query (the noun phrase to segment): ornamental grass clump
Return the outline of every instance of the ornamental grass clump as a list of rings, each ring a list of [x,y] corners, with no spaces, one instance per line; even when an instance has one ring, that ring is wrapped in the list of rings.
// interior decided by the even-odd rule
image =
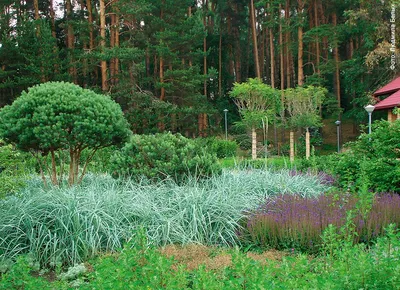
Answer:
[[[384,228],[391,223],[400,224],[400,196],[395,194],[379,194],[374,197],[370,211],[365,216],[360,211],[358,198],[350,195],[343,195],[339,197],[332,195],[322,195],[316,198],[308,198],[284,194],[268,200],[256,210],[247,215],[247,223],[241,237],[248,243],[266,248],[285,249],[293,249],[313,253],[320,251],[322,233],[330,224],[338,228],[344,225],[347,213],[353,209],[352,218],[356,233],[353,238],[355,244],[361,242],[370,244],[384,233]]]
[[[46,189],[39,179],[29,181],[27,187],[16,195],[0,200],[0,264],[15,259],[19,254],[29,253],[41,266],[74,265],[105,251],[110,252],[117,250],[130,239],[137,228],[144,228],[150,242],[156,245],[197,243],[209,245],[234,245],[238,243],[237,233],[240,228],[240,223],[245,217],[246,210],[254,210],[267,197],[283,192],[296,194],[304,192],[301,196],[315,196],[322,193],[327,187],[318,183],[318,177],[311,183],[311,176],[304,180],[300,176],[296,177],[299,184],[292,182],[288,172],[274,173],[259,171],[244,171],[236,172],[224,171],[221,176],[214,176],[206,180],[190,179],[182,184],[169,179],[157,183],[145,178],[132,180],[128,179],[117,180],[107,175],[88,175],[80,186],[66,187],[51,187]]]
[[[88,180],[79,187],[64,188],[52,187],[45,190],[39,180],[32,180],[25,189],[16,196],[0,200],[0,260],[3,264],[8,260],[12,260],[22,253],[29,253],[35,261],[41,265],[54,266],[61,264],[67,264],[72,265],[87,259],[102,251],[111,251],[121,247],[123,242],[129,238],[133,229],[130,204],[128,202],[128,194],[120,191],[110,179],[102,180],[98,177],[94,181],[92,176],[88,176]]]
[[[249,168],[245,169],[242,169],[230,171],[224,171],[222,175],[217,179],[213,178],[213,186],[219,190],[223,190],[222,186],[227,190],[238,192],[247,192],[248,196],[262,197],[266,198],[282,194],[286,194],[307,197],[317,197],[330,189],[330,185],[325,183],[323,175],[301,174],[293,174],[293,171],[285,170],[276,171],[265,169],[256,169]]]

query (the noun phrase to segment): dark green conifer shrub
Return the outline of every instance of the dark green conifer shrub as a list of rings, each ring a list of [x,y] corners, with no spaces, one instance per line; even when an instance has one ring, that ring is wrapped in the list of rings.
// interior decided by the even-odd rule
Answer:
[[[196,139],[200,146],[205,146],[213,152],[215,153],[218,158],[234,157],[236,154],[238,148],[238,144],[234,141],[230,140],[226,140],[213,137],[208,137],[210,138],[200,138]]]
[[[188,177],[207,177],[219,173],[221,169],[216,156],[213,152],[208,151],[207,147],[203,147],[193,140],[188,139],[179,134],[174,135],[170,133],[159,133],[154,135],[134,135],[126,145],[112,157],[112,166],[114,176],[121,176],[139,178],[143,176],[155,181],[170,178],[178,182],[184,181]]]
[[[42,179],[46,182],[43,172],[48,170],[46,164],[49,155],[51,160],[50,172],[51,182],[56,185],[62,182],[63,171],[61,164],[59,171],[57,165],[65,162],[59,153],[63,150],[67,151],[69,155],[68,181],[70,185],[81,182],[87,168],[87,164],[98,150],[102,148],[123,143],[128,139],[130,132],[128,124],[124,117],[120,106],[107,96],[98,94],[90,90],[82,88],[72,83],[60,82],[47,82],[30,88],[22,93],[12,104],[1,109],[0,114],[0,136],[8,143],[14,144],[21,150],[35,153],[41,167]],[[80,164],[80,159],[84,150],[90,151],[84,164]],[[82,165],[82,171],[78,168]]]

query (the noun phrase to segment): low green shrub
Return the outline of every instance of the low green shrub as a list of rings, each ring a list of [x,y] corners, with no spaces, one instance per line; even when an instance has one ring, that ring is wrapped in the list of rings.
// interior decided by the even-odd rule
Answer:
[[[170,133],[157,134],[153,135],[134,135],[128,143],[118,152],[113,156],[112,161],[113,174],[116,176],[139,178],[145,176],[151,180],[156,181],[171,178],[178,182],[184,181],[188,176],[201,177],[208,177],[214,174],[220,173],[221,169],[215,155],[207,151],[207,148],[203,148],[194,141],[186,138],[179,134],[174,135]]]
[[[16,193],[19,190],[25,185],[25,180],[29,178],[28,175],[35,171],[35,162],[32,157],[27,153],[22,152],[16,149],[11,145],[2,144],[0,139],[0,198],[1,198],[7,195]]]
[[[119,149],[119,148],[115,146],[111,146],[105,148],[99,149],[88,164],[87,170],[88,172],[97,173],[111,173],[113,168],[112,163],[112,157]],[[87,158],[90,153],[89,151],[85,150],[82,152],[81,159],[82,164]]]
[[[0,289],[63,289],[67,289],[68,284],[57,281],[50,282],[43,277],[39,276],[33,276],[32,273],[37,272],[39,268],[33,264],[31,260],[28,255],[24,255],[19,257],[14,265],[5,273],[0,275]]]
[[[315,163],[313,166],[310,161],[302,163],[304,167],[311,166],[337,176],[339,180],[339,184],[344,188],[351,187],[355,189],[363,186],[364,181],[363,174],[368,179],[371,189],[377,192],[400,192],[400,152],[399,148],[400,140],[400,120],[391,123],[386,121],[377,121],[374,123],[371,135],[366,134],[362,134],[357,141],[348,143],[343,153],[317,157],[315,159]]]
[[[219,139],[214,137],[211,137],[207,138],[200,138],[196,139],[196,143],[197,141],[202,147],[206,147],[216,154],[217,158],[223,158],[232,157],[236,156],[237,149],[239,148],[237,143],[235,142],[236,141]]]
[[[233,138],[234,140],[238,145],[241,150],[250,150],[252,145],[252,142],[250,136],[246,133],[244,134],[234,135]]]

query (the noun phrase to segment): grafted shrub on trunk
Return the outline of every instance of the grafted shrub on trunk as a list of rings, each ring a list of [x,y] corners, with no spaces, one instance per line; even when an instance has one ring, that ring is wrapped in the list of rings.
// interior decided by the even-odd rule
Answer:
[[[58,82],[48,82],[30,88],[26,91],[9,106],[4,107],[0,112],[0,135],[5,141],[15,144],[22,150],[31,152],[38,160],[43,181],[46,185],[45,173],[49,175],[52,183],[56,185],[60,183],[63,177],[64,165],[69,163],[68,178],[69,185],[80,183],[86,171],[87,165],[98,149],[116,144],[120,144],[126,141],[130,133],[128,124],[123,115],[120,106],[108,97],[80,87],[72,83]],[[81,171],[79,161],[83,150],[89,150]],[[68,151],[69,159],[62,158],[61,150]]]

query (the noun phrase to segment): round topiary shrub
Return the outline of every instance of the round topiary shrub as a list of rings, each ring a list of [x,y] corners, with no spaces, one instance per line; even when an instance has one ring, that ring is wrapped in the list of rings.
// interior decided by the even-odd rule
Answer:
[[[19,149],[34,153],[39,163],[44,182],[46,182],[43,172],[50,172],[51,182],[56,185],[62,181],[62,163],[66,163],[69,169],[68,181],[70,185],[81,181],[85,173],[88,163],[97,150],[116,144],[124,143],[130,135],[129,126],[123,115],[121,107],[107,96],[98,94],[90,90],[82,88],[72,83],[58,82],[48,82],[30,88],[14,101],[12,105],[4,107],[0,112],[0,136],[6,142],[16,144]],[[79,167],[83,150],[88,150],[87,158],[81,171]],[[68,151],[69,160],[63,160],[61,150]]]
[[[206,148],[202,148],[198,143],[179,134],[174,135],[170,133],[160,133],[153,135],[134,135],[128,143],[118,152],[112,158],[113,175],[118,176],[140,178],[144,176],[155,181],[171,178],[177,182],[181,182],[190,177],[208,177],[221,171],[216,155],[207,151]]]

